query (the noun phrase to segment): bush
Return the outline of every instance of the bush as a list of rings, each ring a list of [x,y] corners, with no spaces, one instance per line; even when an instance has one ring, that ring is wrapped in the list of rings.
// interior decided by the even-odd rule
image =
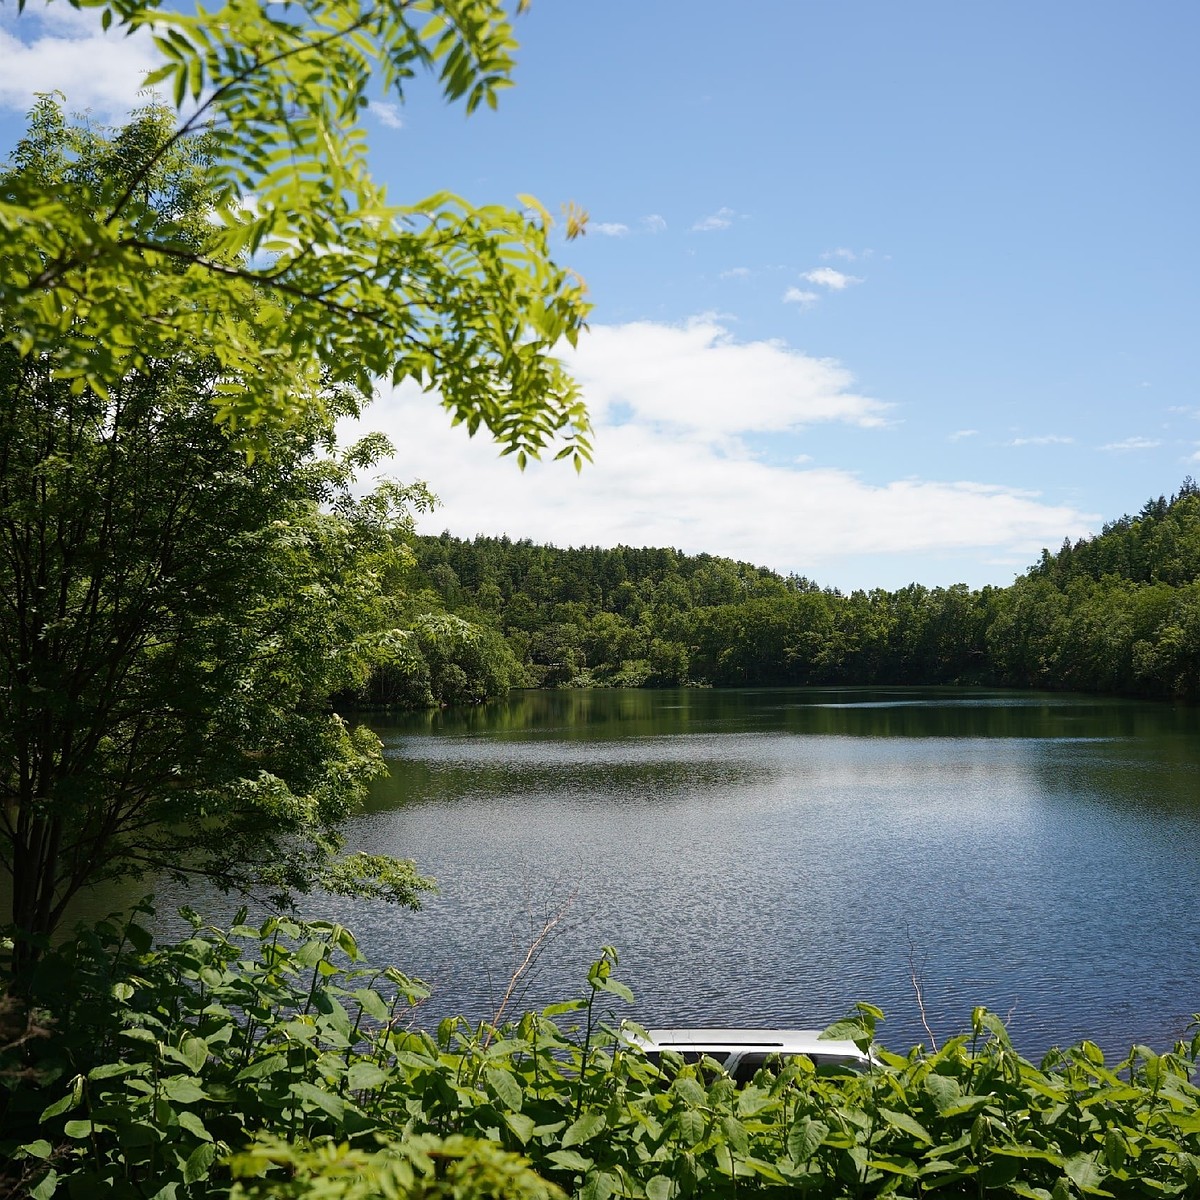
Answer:
[[[975,1009],[971,1032],[930,1053],[919,1047],[902,1056],[876,1047],[878,1066],[865,1074],[818,1073],[806,1057],[768,1066],[740,1088],[711,1060],[689,1065],[671,1054],[655,1065],[625,1039],[609,1007],[632,997],[612,975],[617,954],[607,947],[589,972],[587,994],[500,1027],[448,1019],[433,1032],[411,1028],[425,988],[396,970],[366,967],[348,929],[281,919],[216,931],[194,919],[191,937],[156,950],[143,926],[103,923],[44,959],[33,995],[55,1022],[54,1038],[23,1042],[9,1053],[3,1154],[37,1200],[57,1195],[240,1197],[490,1196],[545,1200],[570,1191],[583,1199],[703,1197],[981,1196],[1060,1200],[1080,1196],[1195,1196],[1200,1185],[1200,1092],[1193,1083],[1200,1036],[1164,1055],[1140,1046],[1114,1064],[1087,1041],[1032,1065],[1014,1050],[998,1017]],[[862,1004],[830,1033],[869,1045],[881,1013]]]

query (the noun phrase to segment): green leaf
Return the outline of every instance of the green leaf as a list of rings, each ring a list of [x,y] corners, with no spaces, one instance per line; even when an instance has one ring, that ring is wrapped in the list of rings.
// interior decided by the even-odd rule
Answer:
[[[44,1139],[40,1139],[18,1147],[18,1153],[28,1157],[43,1159],[47,1158],[52,1152],[53,1148],[50,1142]]]
[[[52,1168],[29,1193],[30,1200],[51,1200],[57,1188],[58,1172]]]
[[[674,1121],[680,1140],[687,1146],[695,1145],[703,1139],[705,1133],[706,1123],[703,1114],[693,1109],[685,1109],[675,1114]]]
[[[572,1150],[554,1150],[545,1156],[556,1165],[566,1170],[581,1173],[587,1172],[594,1164],[594,1160],[587,1158]]]
[[[866,1167],[888,1174],[901,1176],[907,1178],[921,1178],[921,1173],[914,1162],[910,1159],[893,1155],[875,1155],[867,1160]]]
[[[212,1136],[198,1115],[191,1110],[183,1109],[176,1114],[180,1127],[203,1141],[213,1141]]]
[[[42,1111],[39,1121],[44,1122],[48,1119],[62,1114],[81,1103],[83,1095],[83,1076],[77,1076],[72,1080],[70,1091],[57,1101]]]
[[[286,1072],[288,1068],[288,1061],[285,1055],[274,1053],[251,1063],[240,1071],[234,1078],[234,1082],[243,1082],[262,1078],[278,1072]]]
[[[934,1073],[930,1073],[924,1081],[924,1087],[939,1111],[943,1113],[958,1103],[962,1096],[961,1088],[956,1079]]]
[[[516,1112],[507,1112],[502,1114],[502,1119],[518,1140],[523,1147],[533,1135],[535,1128],[535,1123],[533,1119],[522,1113]]]
[[[217,1155],[217,1146],[210,1141],[197,1147],[188,1157],[183,1168],[183,1179],[185,1184],[189,1186],[208,1177],[212,1165]]]
[[[132,945],[139,954],[148,954],[153,945],[153,936],[149,931],[130,921],[125,928],[125,934]]]
[[[593,1111],[584,1114],[571,1124],[567,1129],[563,1137],[561,1145],[566,1148],[588,1141],[604,1130],[607,1122],[603,1113]]]
[[[596,1171],[587,1176],[578,1194],[580,1200],[607,1200],[621,1189],[620,1179],[612,1173],[605,1171]]]
[[[1107,1175],[1098,1165],[1093,1155],[1077,1153],[1067,1158],[1063,1165],[1064,1172],[1082,1192],[1090,1194],[1110,1194],[1103,1191],[1102,1185]]]
[[[291,1085],[290,1090],[293,1095],[326,1112],[336,1120],[343,1121],[346,1115],[346,1106],[341,1098],[320,1088],[308,1081],[304,1080]]]
[[[907,1133],[925,1143],[932,1144],[933,1139],[926,1129],[914,1118],[909,1114],[882,1108],[879,1111],[889,1126]]]
[[[162,1081],[162,1092],[170,1099],[178,1103],[186,1104],[209,1099],[207,1092],[201,1087],[198,1079],[185,1076],[169,1076]]]
[[[388,1076],[376,1063],[363,1061],[353,1063],[347,1072],[347,1086],[353,1091],[364,1091],[374,1089],[385,1083]]]
[[[184,1038],[179,1048],[181,1054],[189,1066],[197,1073],[203,1068],[208,1058],[209,1050],[207,1042],[199,1037],[192,1036]]]
[[[670,1177],[663,1175],[655,1175],[649,1179],[646,1185],[647,1200],[672,1200],[674,1185]]]
[[[829,1126],[822,1122],[804,1116],[794,1124],[788,1133],[787,1147],[790,1157],[798,1164],[805,1163],[810,1159],[829,1133]]]
[[[726,1142],[736,1151],[740,1154],[747,1152],[749,1145],[749,1134],[745,1126],[733,1116],[726,1115],[720,1119],[719,1126]]]
[[[703,1105],[707,1100],[707,1095],[703,1087],[693,1078],[686,1076],[680,1076],[673,1084],[671,1090],[684,1102],[691,1105]]]
[[[147,1068],[145,1064],[122,1062],[113,1062],[109,1063],[103,1063],[91,1069],[88,1073],[88,1081],[96,1081],[145,1071]]]
[[[521,1110],[523,1097],[521,1088],[511,1073],[500,1068],[494,1067],[488,1067],[485,1071],[485,1077],[488,1084],[493,1093],[501,1103],[511,1111],[517,1112]]]
[[[360,989],[352,993],[366,1014],[378,1021],[385,1022],[390,1019],[390,1011],[388,1006],[380,995],[372,989]]]

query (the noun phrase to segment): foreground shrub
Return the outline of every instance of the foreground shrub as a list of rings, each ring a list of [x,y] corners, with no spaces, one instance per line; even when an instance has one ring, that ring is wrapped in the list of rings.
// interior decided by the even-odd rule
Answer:
[[[1200,1194],[1200,1093],[1193,1081],[1200,1036],[1164,1055],[1140,1046],[1112,1064],[1090,1041],[1051,1054],[1038,1067],[1018,1055],[998,1017],[975,1009],[971,1031],[931,1053],[917,1047],[902,1057],[875,1046],[878,1065],[864,1074],[818,1072],[804,1056],[766,1068],[740,1088],[714,1062],[650,1061],[624,1038],[611,1007],[632,998],[612,974],[617,955],[607,947],[589,972],[587,995],[498,1027],[448,1020],[435,1033],[412,1028],[425,989],[398,971],[367,968],[345,927],[272,918],[260,927],[237,923],[227,932],[203,927],[196,917],[191,937],[156,949],[144,927],[104,923],[44,959],[32,993],[53,1020],[55,1037],[24,1042],[9,1053],[3,1154],[34,1200],[55,1196],[258,1197],[336,1198],[445,1196],[551,1200],[563,1191],[586,1199],[754,1196],[962,1197],[1186,1196]],[[879,1011],[862,1004],[830,1033],[872,1044]]]

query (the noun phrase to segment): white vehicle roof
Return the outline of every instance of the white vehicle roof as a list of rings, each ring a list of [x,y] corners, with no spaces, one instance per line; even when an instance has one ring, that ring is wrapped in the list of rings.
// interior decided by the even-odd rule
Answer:
[[[801,1054],[820,1059],[847,1059],[869,1063],[871,1057],[850,1040],[821,1038],[821,1030],[735,1028],[647,1028],[648,1039],[630,1036],[630,1040],[644,1049],[653,1051],[667,1049],[709,1053],[716,1055],[753,1051],[790,1055]]]

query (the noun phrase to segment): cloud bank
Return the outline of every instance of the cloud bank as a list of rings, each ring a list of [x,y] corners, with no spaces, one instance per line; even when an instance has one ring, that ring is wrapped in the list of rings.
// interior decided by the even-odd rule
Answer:
[[[719,322],[706,317],[678,326],[646,322],[594,328],[567,362],[582,386],[596,425],[596,461],[577,475],[561,463],[534,463],[522,474],[483,437],[470,440],[450,425],[436,401],[410,387],[388,392],[367,412],[363,427],[384,430],[398,447],[388,473],[405,480],[426,479],[444,505],[421,525],[426,532],[451,531],[461,536],[505,534],[563,545],[657,545],[724,555],[836,583],[863,572],[861,560],[886,556],[904,573],[913,557],[976,552],[992,560],[1032,561],[1041,547],[1089,532],[1096,518],[1018,489],[972,482],[903,478],[873,484],[844,469],[810,464],[799,444],[769,460],[752,450],[753,439],[767,433],[782,448],[797,431],[823,422],[863,428],[882,425],[886,405],[856,392],[851,374],[839,363],[803,355],[777,342],[737,342]],[[872,564],[872,582],[888,585]]]

